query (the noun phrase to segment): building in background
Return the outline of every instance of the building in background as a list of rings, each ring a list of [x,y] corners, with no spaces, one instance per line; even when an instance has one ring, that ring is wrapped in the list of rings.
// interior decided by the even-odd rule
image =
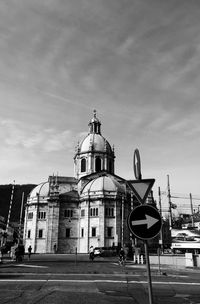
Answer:
[[[106,139],[101,135],[101,124],[94,110],[94,114],[89,123],[89,133],[76,148],[74,159],[74,177],[49,176],[48,180],[35,187],[31,192],[26,203],[23,240],[24,239],[25,251],[31,245],[34,253],[71,253],[76,251],[80,253],[88,253],[90,246],[99,247],[103,247],[120,246],[131,242],[130,235],[126,222],[128,215],[135,204],[133,196],[124,179],[115,174],[115,154],[114,150]]]

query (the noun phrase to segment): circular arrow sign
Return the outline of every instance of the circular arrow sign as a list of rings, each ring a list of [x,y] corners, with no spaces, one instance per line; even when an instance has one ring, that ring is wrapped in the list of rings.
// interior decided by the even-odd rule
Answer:
[[[150,205],[140,205],[142,206],[138,206],[131,211],[128,217],[128,226],[131,233],[135,235],[135,237],[146,240],[153,238],[160,232],[161,227],[162,223],[160,214],[159,213],[156,208],[155,208]]]
[[[135,149],[134,153],[133,162],[133,166],[135,177],[136,179],[140,179],[142,178],[141,173],[141,164],[139,150],[137,149]]]

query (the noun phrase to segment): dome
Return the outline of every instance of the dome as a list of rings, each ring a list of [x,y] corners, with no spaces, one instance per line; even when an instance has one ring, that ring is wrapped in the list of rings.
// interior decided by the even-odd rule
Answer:
[[[90,134],[84,139],[80,145],[80,151],[81,153],[90,151],[91,149],[92,151],[105,152],[111,154],[112,152],[111,146],[110,145],[106,139],[101,135],[99,134],[93,133],[91,134]]]
[[[34,188],[30,193],[30,199],[32,199],[38,196],[36,195],[39,195],[41,197],[47,197],[49,194],[49,183],[48,181],[46,182],[41,183]]]
[[[123,193],[125,192],[125,188],[112,176],[110,176],[104,175],[106,176],[101,176],[87,183],[83,189],[82,190],[82,194],[93,194],[101,192],[113,194],[119,193]]]
[[[79,179],[84,176],[93,173],[97,172],[104,171],[114,174],[114,161],[115,157],[114,148],[111,148],[109,143],[101,134],[101,124],[96,115],[96,111],[94,111],[94,116],[89,122],[89,132],[87,136],[78,144],[76,149],[76,153],[74,157],[74,172],[77,179]]]

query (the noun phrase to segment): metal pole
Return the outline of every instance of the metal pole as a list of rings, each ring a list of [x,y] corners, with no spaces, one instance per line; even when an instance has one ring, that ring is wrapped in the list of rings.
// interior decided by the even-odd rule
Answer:
[[[171,203],[171,199],[170,186],[169,179],[169,175],[167,175],[167,179],[168,183],[167,182],[168,190],[168,196],[169,210],[169,228],[171,232],[172,226],[172,216]]]
[[[124,244],[124,196],[122,196],[122,235],[121,238],[122,236],[121,242],[123,243],[121,244],[123,248]]]
[[[145,252],[146,262],[147,268],[147,272],[148,286],[149,302],[149,304],[153,304],[152,288],[151,276],[150,265],[149,259],[148,244],[146,239],[144,242]]]
[[[158,259],[158,264],[159,270],[159,274],[161,274],[160,261],[160,248],[157,249]]]
[[[161,219],[162,221],[162,210],[161,199],[161,195],[160,186],[158,189],[159,201],[159,206]],[[163,253],[164,252],[163,245],[163,236],[162,225],[161,227],[160,234],[160,238],[161,252]]]
[[[24,191],[22,194],[21,208],[20,215],[19,230],[18,244],[19,242],[20,244],[21,237],[22,219],[23,208],[24,196]]]
[[[15,179],[13,182],[11,194],[10,203],[8,215],[6,229],[6,234],[8,231],[8,229],[10,221],[11,210],[12,208],[13,198],[15,183]]]
[[[192,226],[193,228],[194,226],[194,218],[193,205],[192,199],[192,195],[190,192],[190,200],[191,212]]]
[[[136,239],[133,234],[130,234],[131,238],[132,250],[133,248],[136,244],[135,241]],[[133,210],[133,193],[131,190],[131,210]]]
[[[87,245],[87,249],[89,253],[90,243],[90,200],[89,189],[88,191],[88,225],[87,229],[88,227],[87,236],[87,242],[88,244]]]
[[[153,304],[152,293],[152,287],[151,278],[150,265],[149,258],[148,245],[147,240],[144,241],[145,253],[147,269],[148,286],[149,300],[149,304]],[[135,176],[137,180],[142,180],[141,167],[139,151],[140,150],[136,149],[134,155],[134,168]]]
[[[133,210],[133,191],[131,191],[131,210]]]
[[[161,194],[160,187],[158,187],[159,203],[159,207],[160,211],[159,209],[160,213],[160,214],[162,218],[162,212],[161,199]]]
[[[39,208],[40,198],[39,193],[36,193],[37,199],[36,213],[35,224],[35,234],[34,243],[34,247],[33,252],[36,253],[37,243],[37,239],[38,235],[37,235],[38,219]],[[52,236],[52,231],[50,232],[51,234]],[[52,211],[54,210],[52,209],[51,209]]]

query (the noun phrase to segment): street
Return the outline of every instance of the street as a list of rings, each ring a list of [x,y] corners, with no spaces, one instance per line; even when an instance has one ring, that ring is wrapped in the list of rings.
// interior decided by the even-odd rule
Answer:
[[[28,303],[32,304],[53,303],[59,304],[64,303],[101,303],[149,304],[147,279],[146,274],[146,265],[134,265],[131,261],[127,261],[126,266],[119,266],[116,257],[104,258],[95,258],[94,262],[90,262],[87,255],[32,255],[30,262],[26,256],[22,263],[13,262],[5,259],[0,267],[0,303],[16,303],[23,304]],[[200,293],[199,270],[184,270],[176,271],[172,268],[162,269],[160,273],[157,266],[152,265],[151,270],[153,297],[153,304],[163,304],[180,303],[195,304],[200,303]]]

